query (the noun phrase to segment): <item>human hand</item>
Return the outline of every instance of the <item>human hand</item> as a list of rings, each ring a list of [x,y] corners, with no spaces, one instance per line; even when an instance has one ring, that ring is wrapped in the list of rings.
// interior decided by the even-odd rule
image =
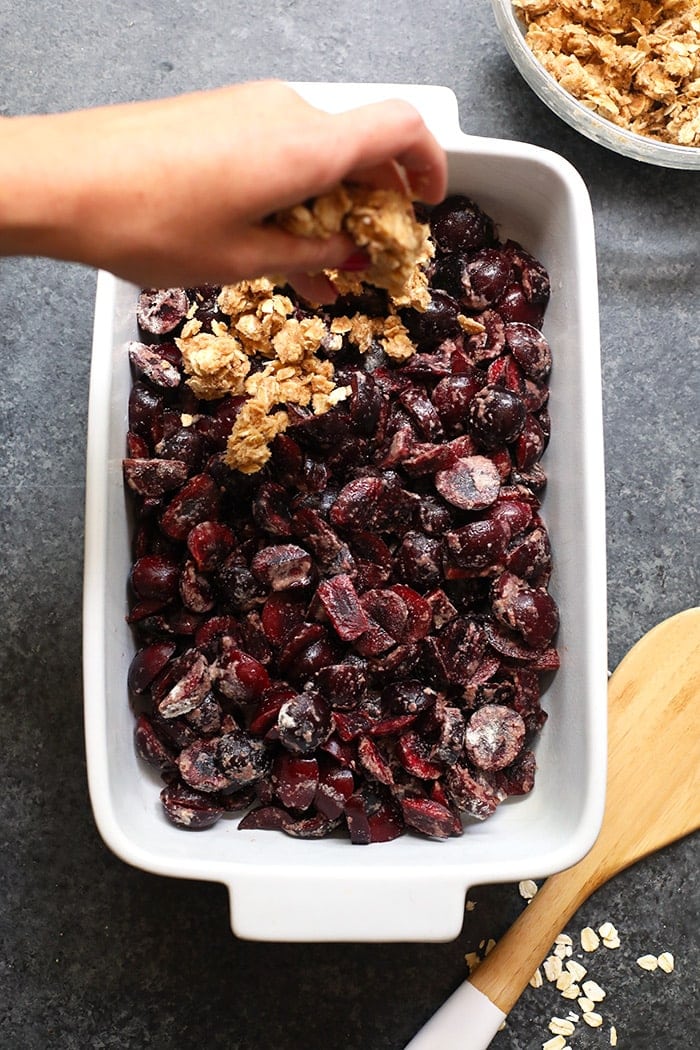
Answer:
[[[281,273],[308,295],[307,274],[351,264],[357,246],[343,234],[324,240],[297,238],[263,221],[272,213],[332,189],[344,179],[382,187],[402,187],[429,204],[439,202],[446,189],[446,156],[413,107],[402,101],[386,101],[332,115],[314,108],[284,83],[269,81],[241,85],[169,99],[37,117],[10,118],[0,124],[0,254],[43,254],[105,268],[142,286],[159,287],[231,282],[264,274]]]

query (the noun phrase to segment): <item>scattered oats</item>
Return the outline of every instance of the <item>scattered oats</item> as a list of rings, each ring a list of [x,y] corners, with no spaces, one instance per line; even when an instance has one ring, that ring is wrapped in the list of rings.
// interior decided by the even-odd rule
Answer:
[[[186,413],[181,413],[181,425],[185,428],[189,427],[194,423],[195,417],[190,414]]]
[[[595,1008],[595,1003],[589,998],[583,996],[578,999],[578,1005],[582,1012],[585,1014],[591,1013]]]
[[[567,970],[576,981],[581,981],[586,976],[587,972],[586,968],[584,967],[578,962],[574,960],[568,960],[565,965]]]
[[[539,988],[543,986],[543,980],[541,971],[539,967],[538,967],[531,978],[529,982],[530,986],[534,988]]]
[[[545,975],[548,981],[553,982],[559,978],[562,972],[562,963],[561,959],[554,955],[550,955],[544,960],[543,967]]]
[[[466,899],[466,911],[469,912],[474,911],[477,905],[477,902],[469,899]]]
[[[567,1019],[573,1023],[577,1023],[579,1020],[579,1015],[571,1010],[567,1015]]]
[[[579,985],[574,983],[561,992],[563,998],[572,1000],[574,999],[578,999],[581,993],[581,989]]]
[[[555,944],[559,945],[572,946],[573,944],[572,938],[566,933],[560,933],[555,939]]]
[[[542,1050],[565,1050],[566,1042],[562,1035],[557,1035],[542,1044]]]
[[[606,993],[594,980],[589,980],[583,983],[583,990],[586,997],[596,1003],[601,1002],[605,999]]]
[[[617,1046],[617,1031],[614,1025],[610,1029],[610,1045],[614,1047]]]
[[[470,335],[475,335],[480,334],[486,331],[485,325],[481,322],[471,317],[469,317],[460,313],[457,318],[457,320],[461,328]]]
[[[554,946],[554,955],[563,960],[571,956],[573,952],[573,947],[569,944],[559,943]]]
[[[594,930],[590,927],[586,927],[581,930],[581,945],[583,950],[589,953],[594,951],[599,947],[600,939]]]
[[[484,956],[488,956],[488,954],[492,951],[496,944],[496,941],[493,939],[489,939],[484,950]]]
[[[563,971],[557,979],[556,982],[556,987],[558,990],[563,992],[569,988],[573,982],[573,977],[569,972]]]
[[[467,953],[465,956],[465,960],[467,964],[470,975],[474,972],[478,966],[481,960],[481,956],[476,952],[472,951]]]
[[[416,348],[409,336],[407,330],[397,315],[390,315],[383,321],[383,330],[380,335],[380,342],[385,353],[395,361],[405,361],[416,352]]]
[[[657,969],[658,963],[656,956],[649,954],[637,958],[637,964],[644,970],[651,972],[655,971]]]
[[[670,952],[667,951],[660,954],[657,959],[658,966],[664,973],[671,973],[674,969],[674,955]]]
[[[548,1028],[552,1033],[564,1036],[569,1036],[573,1034],[575,1030],[574,1023],[565,1018],[552,1017],[549,1023]]]
[[[611,922],[607,921],[600,926],[598,931],[605,947],[612,949],[620,948],[620,941],[618,931]]]
[[[595,1012],[587,1012],[583,1014],[583,1020],[589,1027],[598,1028],[603,1024],[603,1019],[601,1015]]]
[[[518,888],[520,895],[528,902],[535,896],[538,891],[538,886],[533,880],[529,879],[520,882]]]
[[[499,1032],[505,1030],[506,1026],[506,1020],[502,1021],[497,1030],[497,1032]]]

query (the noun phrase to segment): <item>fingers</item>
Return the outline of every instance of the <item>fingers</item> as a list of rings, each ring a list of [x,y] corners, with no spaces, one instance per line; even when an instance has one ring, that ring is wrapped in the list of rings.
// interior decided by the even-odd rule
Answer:
[[[436,203],[444,198],[446,191],[447,166],[445,153],[413,105],[403,100],[392,99],[369,104],[338,114],[328,114],[310,105],[287,85],[278,81],[271,81],[261,84],[242,85],[242,90],[249,90],[251,102],[264,93],[268,105],[272,104],[295,125],[295,133],[301,152],[299,170],[303,170],[311,157],[327,157],[325,185],[307,185],[302,198],[323,192],[345,178],[355,178],[383,188],[406,188],[406,181],[414,195],[427,203]],[[402,169],[394,179],[390,173],[397,164]],[[287,170],[287,180],[293,174]]]
[[[317,275],[297,274],[286,274],[286,280],[295,290],[301,296],[313,304],[320,305],[334,302],[338,295],[337,291],[330,280],[322,274]]]
[[[99,265],[122,277],[152,288],[189,287],[206,283],[213,285],[228,285],[237,281],[263,277],[288,280],[299,293],[318,302],[331,302],[336,294],[332,284],[322,275],[321,270],[342,269],[346,259],[352,267],[358,249],[353,240],[344,234],[338,234],[325,240],[295,236],[273,227],[249,227],[243,232],[233,233],[230,238],[198,244],[194,241],[185,241],[182,252],[177,246],[166,257],[162,251],[149,253],[130,251],[100,259]]]
[[[336,116],[339,124],[354,152],[347,175],[371,183],[374,171],[392,161],[400,165],[415,196],[427,203],[437,203],[445,197],[447,182],[447,166],[445,153],[414,108],[408,103],[396,99],[367,105]]]
[[[299,237],[272,226],[253,228],[246,238],[252,252],[262,260],[267,268],[265,272],[280,270],[285,273],[316,273],[325,269],[343,268],[345,261],[357,251],[357,246],[347,234],[336,234],[326,239]]]
[[[226,98],[235,104],[229,120],[219,122],[217,144],[222,154],[229,153],[235,141],[235,154],[229,159],[229,171],[240,200],[247,201],[247,219],[261,219],[272,212],[329,191],[344,180],[351,179],[379,187],[401,189],[428,203],[436,203],[444,197],[446,189],[446,155],[413,106],[397,99],[367,105],[339,114],[329,114],[310,105],[288,86],[276,83],[242,85]],[[237,131],[232,141],[229,129],[233,125]],[[211,143],[209,152],[217,152]]]
[[[412,195],[412,189],[404,171],[393,159],[380,164],[358,169],[350,174],[351,181],[358,181],[373,188],[394,190],[403,194]]]

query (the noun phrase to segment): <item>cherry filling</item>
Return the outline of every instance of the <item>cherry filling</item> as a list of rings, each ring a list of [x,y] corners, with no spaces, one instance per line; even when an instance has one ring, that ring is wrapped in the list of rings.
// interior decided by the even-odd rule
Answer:
[[[243,813],[240,829],[278,829],[296,837],[317,838],[343,828],[353,843],[386,842],[409,830],[437,839],[462,834],[464,817],[483,821],[508,796],[529,793],[535,781],[534,739],[547,718],[540,702],[541,676],[557,669],[558,610],[547,588],[552,568],[551,546],[539,510],[546,477],[539,462],[550,436],[547,387],[552,355],[540,328],[549,296],[549,279],[542,265],[513,241],[500,242],[494,223],[468,197],[449,197],[428,216],[437,253],[430,264],[431,305],[425,312],[401,311],[417,353],[402,364],[392,363],[376,343],[363,356],[348,340],[331,354],[337,383],[350,389],[348,398],[320,417],[294,406],[287,431],[275,438],[270,461],[256,474],[244,475],[226,466],[222,455],[242,398],[198,401],[189,389],[174,342],[186,317],[197,317],[207,331],[218,317],[217,288],[144,290],[136,314],[143,341],[128,344],[133,376],[124,477],[136,510],[129,619],[139,644],[127,678],[136,712],[135,740],[139,756],[161,772],[163,811],[178,828],[205,829],[231,813]],[[345,295],[331,312],[381,314],[385,295],[368,287],[360,296]],[[300,317],[314,313],[306,302],[297,301]]]

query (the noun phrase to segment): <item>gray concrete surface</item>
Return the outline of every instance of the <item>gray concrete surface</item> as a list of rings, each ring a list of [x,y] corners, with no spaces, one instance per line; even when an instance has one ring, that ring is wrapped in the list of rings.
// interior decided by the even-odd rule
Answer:
[[[226,892],[219,886],[164,879],[127,867],[104,847],[93,824],[87,792],[82,725],[80,622],[85,435],[94,274],[78,267],[39,260],[0,261],[0,755],[0,1046],[5,1050],[188,1050],[203,1047],[231,1050],[398,1050],[465,975],[464,954],[504,930],[523,906],[515,886],[480,887],[459,940],[443,945],[265,945],[238,941],[230,934]],[[698,248],[700,229],[698,175],[643,166],[596,147],[559,122],[524,86],[497,37],[488,2],[357,0],[341,7],[314,0],[270,0],[264,5],[206,0],[94,0],[90,4],[0,0],[0,114],[36,112],[148,97],[269,75],[292,79],[443,83],[456,91],[465,130],[534,142],[561,152],[578,168],[591,191],[598,237],[608,495],[609,639],[611,667],[654,622],[697,601]],[[602,1030],[579,1027],[570,1044],[580,1050],[609,1046],[609,1024],[617,1025],[620,1047],[648,1050],[697,1046],[697,838],[675,845],[618,878],[584,905],[567,932],[610,919],[620,931],[621,949],[596,953],[590,973],[607,991]],[[551,987],[527,991],[493,1046],[499,1050],[535,1050],[548,1038],[547,1021],[563,1004]],[[639,954],[672,950],[676,972],[645,974],[634,963]]]

